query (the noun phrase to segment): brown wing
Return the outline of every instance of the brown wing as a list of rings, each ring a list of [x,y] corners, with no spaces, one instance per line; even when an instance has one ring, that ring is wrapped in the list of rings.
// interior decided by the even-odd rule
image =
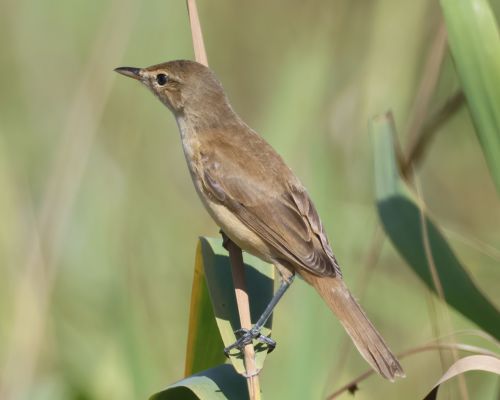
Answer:
[[[280,254],[282,258],[317,275],[324,276],[340,275],[340,269],[331,249],[319,217],[306,191],[276,153],[264,141],[267,152],[265,161],[261,154],[252,156],[252,152],[247,152],[236,157],[227,155],[227,151],[235,151],[230,147],[219,145],[210,156],[203,160],[203,174],[204,188],[212,198],[214,198],[234,213],[246,226],[260,237]],[[286,169],[278,168],[277,162],[281,164]],[[253,167],[252,174],[248,169]]]

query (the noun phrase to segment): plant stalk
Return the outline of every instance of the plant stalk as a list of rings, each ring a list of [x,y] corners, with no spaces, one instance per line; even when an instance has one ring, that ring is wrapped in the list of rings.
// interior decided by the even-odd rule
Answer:
[[[232,269],[231,267],[241,327],[247,329],[251,329],[251,319],[248,294],[246,288],[245,273],[241,249],[229,239],[227,243]],[[187,0],[187,6],[192,36],[193,46],[196,61],[208,67],[208,61],[204,43],[202,31],[196,4],[196,0]],[[249,396],[251,400],[261,400],[258,372],[255,361],[255,353],[253,345],[251,343],[245,346],[243,350]]]

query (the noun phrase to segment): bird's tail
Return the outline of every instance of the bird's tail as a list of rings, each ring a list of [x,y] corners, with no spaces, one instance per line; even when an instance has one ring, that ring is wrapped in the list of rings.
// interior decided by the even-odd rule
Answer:
[[[319,277],[306,273],[301,273],[304,279],[312,285],[318,292],[339,320],[353,341],[358,350],[366,361],[372,366],[372,368],[385,378],[393,382],[396,377],[404,377],[405,374],[400,364],[388,347],[381,336],[369,320],[364,312],[352,295],[340,277]]]

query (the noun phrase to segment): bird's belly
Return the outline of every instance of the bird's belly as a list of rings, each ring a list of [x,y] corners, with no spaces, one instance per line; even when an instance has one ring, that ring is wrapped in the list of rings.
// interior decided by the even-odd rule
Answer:
[[[224,206],[215,202],[208,198],[201,191],[200,182],[194,182],[199,196],[203,204],[210,215],[216,223],[229,238],[243,250],[258,257],[267,262],[273,263],[273,251],[260,237],[248,228],[229,210]]]
[[[273,259],[272,251],[266,243],[257,235],[243,224],[235,215],[222,205],[214,203],[210,201],[206,201],[205,207],[214,220],[227,236],[242,249],[270,263],[274,262]]]
[[[235,215],[222,205],[213,201],[203,192],[202,183],[200,178],[202,167],[198,165],[198,161],[201,157],[199,149],[200,145],[195,136],[186,127],[183,119],[178,118],[177,120],[181,133],[183,148],[186,159],[192,180],[199,197],[210,215],[227,236],[242,249],[270,263],[273,263],[273,251],[261,238],[243,224]]]

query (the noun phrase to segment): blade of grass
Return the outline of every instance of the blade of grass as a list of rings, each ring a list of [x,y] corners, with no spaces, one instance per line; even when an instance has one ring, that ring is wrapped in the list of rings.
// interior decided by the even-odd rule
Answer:
[[[470,371],[480,371],[494,373],[500,376],[500,360],[499,358],[487,355],[476,355],[463,358],[454,363],[440,379],[424,399],[425,400],[436,400],[440,385],[450,379],[456,376],[460,376],[464,373]]]
[[[498,357],[498,355],[484,348],[461,343],[442,343],[436,340],[407,350],[398,354],[397,353],[397,358],[401,360],[410,356],[430,351],[439,351],[443,350],[452,351],[461,351],[473,353],[486,356]],[[347,391],[351,392],[357,390],[358,384],[375,374],[374,369],[369,369],[334,392],[327,397],[327,400],[332,400],[338,397],[342,394]]]
[[[225,400],[240,399],[244,400],[248,399],[246,388],[245,379],[235,371],[231,365],[221,365],[188,377],[170,386],[164,390],[151,396],[149,400]]]
[[[441,0],[441,4],[448,34],[450,48],[461,84],[463,88],[474,125],[486,159],[498,191],[500,191],[500,36],[495,18],[487,0]]]
[[[436,291],[430,271],[429,261],[424,247],[420,208],[401,178],[397,166],[394,150],[394,128],[389,117],[385,115],[371,121],[375,155],[376,194],[380,219],[388,236],[396,249],[416,274],[431,290]],[[478,288],[471,279],[462,265],[455,255],[436,225],[425,215],[429,245],[432,252],[437,274],[442,285],[443,293],[447,303],[496,338],[500,338],[500,323],[499,312]]]
[[[234,331],[240,328],[240,318],[231,272],[232,266],[226,251],[223,247],[220,239],[200,237],[203,265],[210,297],[221,336],[225,346],[232,344],[236,339]],[[247,292],[252,301],[250,309],[250,321],[256,321],[272,297],[274,282],[274,267],[250,255],[244,254],[244,272],[246,279]],[[267,346],[261,343],[255,346],[256,358],[256,369],[261,370],[267,353]],[[238,373],[245,374],[246,370],[243,360],[243,355],[238,352],[230,355],[230,360]],[[262,331],[264,335],[269,336],[272,320],[270,319]]]
[[[197,246],[193,284],[185,373],[186,378],[151,397],[151,399],[181,399],[185,398],[218,399],[248,398],[244,375],[247,370],[241,353],[231,354],[230,359],[233,366],[220,365],[225,359],[223,348],[236,340],[234,332],[240,325],[240,316],[231,274],[232,264],[220,239],[201,237]],[[247,288],[246,292],[253,300],[249,311],[250,321],[256,321],[267,305],[273,295],[274,277],[274,267],[252,256],[244,254],[243,266]],[[255,348],[256,355],[255,359],[257,372],[261,369],[267,354],[267,347],[259,343]],[[262,331],[264,335],[270,335],[271,318]],[[259,394],[254,394],[258,399]]]
[[[191,296],[191,304],[189,322],[188,338],[185,365],[185,377],[213,367],[224,362],[225,357],[222,351],[223,343],[216,323],[215,316],[209,296],[203,264],[202,243],[198,242],[196,251],[194,275]]]

